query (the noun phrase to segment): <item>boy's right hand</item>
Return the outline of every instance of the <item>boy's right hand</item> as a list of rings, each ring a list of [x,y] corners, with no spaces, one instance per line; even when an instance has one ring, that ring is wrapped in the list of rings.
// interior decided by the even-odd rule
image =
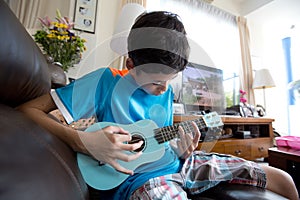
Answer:
[[[115,126],[109,126],[100,130],[92,132],[80,132],[78,133],[84,147],[82,148],[86,149],[86,152],[96,159],[107,164],[109,164],[117,170],[123,173],[133,175],[133,171],[125,168],[118,163],[117,160],[121,160],[124,161],[129,162],[138,158],[142,153],[141,152],[134,154],[128,155],[123,151],[132,151],[140,148],[143,143],[141,140],[137,143],[127,144],[127,142],[131,141],[131,137],[130,133],[119,127]]]

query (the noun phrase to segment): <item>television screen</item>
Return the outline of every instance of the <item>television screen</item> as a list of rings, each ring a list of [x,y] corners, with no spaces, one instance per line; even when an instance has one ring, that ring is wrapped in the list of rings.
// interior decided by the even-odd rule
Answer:
[[[182,73],[182,88],[181,92],[182,94],[181,101],[185,106],[185,114],[201,114],[202,111],[216,111],[221,114],[225,109],[225,99],[223,83],[223,70],[198,64],[194,63],[188,63],[187,67]]]

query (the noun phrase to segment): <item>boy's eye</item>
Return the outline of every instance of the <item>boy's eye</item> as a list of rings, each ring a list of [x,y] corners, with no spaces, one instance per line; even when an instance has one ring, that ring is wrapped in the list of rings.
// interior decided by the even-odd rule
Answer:
[[[152,82],[152,85],[157,86],[163,86],[165,84],[163,83],[167,83],[162,81],[158,81],[156,82]]]
[[[161,85],[162,84],[156,83],[152,83],[152,85],[157,86]]]

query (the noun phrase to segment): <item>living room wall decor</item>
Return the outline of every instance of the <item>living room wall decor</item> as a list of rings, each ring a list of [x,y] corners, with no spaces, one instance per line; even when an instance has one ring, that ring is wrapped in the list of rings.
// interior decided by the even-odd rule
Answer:
[[[74,24],[74,29],[80,30],[85,32],[94,33],[95,31],[96,18],[97,8],[97,4],[98,0],[76,0],[74,16],[74,20],[75,26]]]

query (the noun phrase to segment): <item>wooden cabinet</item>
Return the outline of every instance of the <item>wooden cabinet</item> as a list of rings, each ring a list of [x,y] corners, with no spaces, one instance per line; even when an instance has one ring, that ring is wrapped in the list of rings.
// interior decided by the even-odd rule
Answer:
[[[300,178],[299,174],[300,168],[300,150],[289,148],[280,147],[276,148],[272,148],[268,149],[269,155],[268,162],[269,160],[269,165],[283,170],[289,173],[292,177],[296,185],[299,195],[300,193]]]
[[[272,122],[275,120],[268,118],[253,118],[231,117],[222,117],[223,124],[223,130],[229,130],[233,133],[232,137],[206,142],[199,142],[198,150],[202,150],[208,152],[213,152],[229,154],[240,157],[250,160],[254,160],[260,158],[268,157],[268,148],[273,147],[273,131]],[[199,116],[174,116],[174,123],[185,121],[192,120],[199,118]],[[237,138],[234,133],[238,131],[250,131],[251,135],[251,138],[244,139],[242,138]]]
[[[254,141],[251,146],[251,153],[252,157],[256,158],[267,157],[268,157],[268,148],[272,147],[273,145],[272,139],[270,144],[270,138],[259,138]]]
[[[242,157],[246,159],[250,159],[251,157],[251,145],[249,143],[241,144],[237,144],[231,143],[229,144],[225,144],[225,154],[230,154],[235,156]]]

